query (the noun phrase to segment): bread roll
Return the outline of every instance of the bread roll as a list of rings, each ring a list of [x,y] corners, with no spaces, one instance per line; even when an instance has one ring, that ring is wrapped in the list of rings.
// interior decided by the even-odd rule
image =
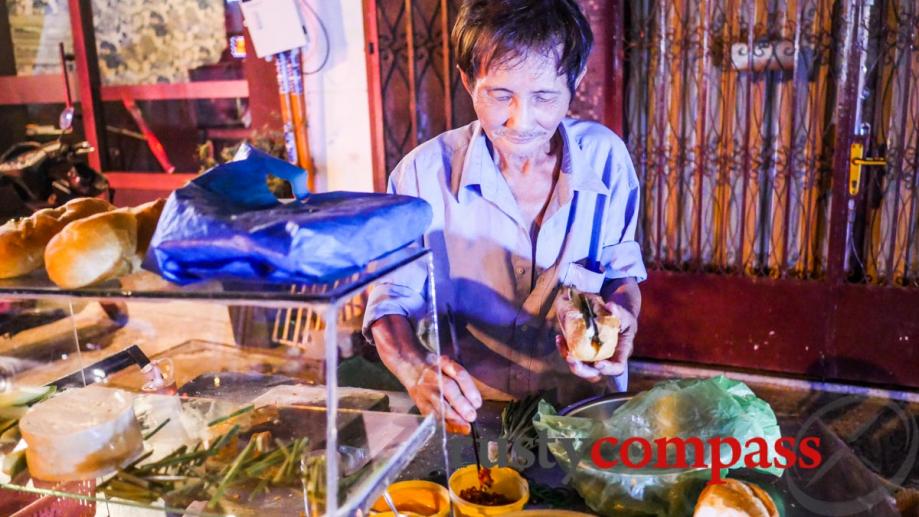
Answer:
[[[49,278],[61,288],[79,288],[103,282],[138,270],[164,204],[163,200],[157,200],[134,208],[124,208],[82,219],[69,225],[49,242],[45,252],[45,262]]]
[[[140,427],[133,410],[133,396],[124,391],[95,385],[88,387],[68,390],[50,399],[33,406],[20,421],[19,426],[23,438],[27,444],[26,455],[29,472],[35,478],[47,481],[65,481],[94,479],[109,473],[142,451],[143,443]]]
[[[0,227],[0,278],[10,278],[28,274],[42,266],[45,248],[49,241],[69,223],[82,218],[115,209],[113,205],[103,200],[94,198],[77,198],[58,208],[40,210],[29,217],[9,221]]]
[[[733,479],[727,479],[721,484],[710,484],[702,492],[697,502],[693,517],[780,517],[777,508],[770,495],[757,485]]]
[[[594,362],[609,359],[614,355],[618,342],[620,323],[619,319],[610,313],[600,297],[592,294],[583,294],[573,289],[566,288],[562,291],[557,309],[560,326],[572,357],[582,362]],[[584,302],[589,304],[596,323],[596,332],[593,325],[589,323]],[[594,338],[599,331],[598,340]]]

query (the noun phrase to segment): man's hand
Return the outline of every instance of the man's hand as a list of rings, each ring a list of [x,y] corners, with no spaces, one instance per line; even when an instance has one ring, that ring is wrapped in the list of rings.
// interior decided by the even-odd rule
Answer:
[[[556,336],[556,344],[560,354],[565,360],[574,375],[592,382],[600,382],[604,377],[619,376],[627,371],[628,360],[632,354],[634,339],[638,329],[637,315],[640,310],[641,298],[635,279],[628,278],[607,282],[601,292],[604,307],[613,315],[619,319],[620,323],[617,347],[611,359],[588,363],[583,362],[573,358],[563,335]],[[560,297],[559,303],[566,303],[565,297]]]
[[[399,379],[422,414],[440,414],[441,410],[438,368],[443,372],[444,416],[448,431],[466,434],[471,432],[470,422],[476,421],[476,410],[482,406],[482,398],[469,373],[456,362],[445,356],[429,355],[417,341],[408,319],[400,315],[387,315],[374,322],[370,327],[381,359],[390,371]]]
[[[627,369],[627,362],[632,353],[634,337],[637,331],[637,320],[631,313],[613,302],[605,302],[605,306],[620,322],[618,341],[614,354],[610,359],[589,363],[580,361],[571,355],[565,338],[560,334],[556,336],[556,344],[560,354],[565,360],[570,370],[574,375],[594,383],[599,382],[605,377],[622,375]]]
[[[619,319],[620,323],[618,342],[614,355],[608,360],[594,363],[596,367],[603,375],[610,376],[618,376],[627,371],[627,362],[632,354],[634,338],[637,332],[637,319],[631,312],[614,302],[606,302],[605,307],[615,316]]]
[[[406,388],[422,414],[440,413],[441,407],[439,395],[440,389],[437,375],[439,367],[443,375],[444,415],[448,431],[463,434],[469,434],[471,430],[470,423],[475,421],[477,417],[476,409],[482,406],[482,397],[475,385],[471,376],[462,366],[446,356],[441,356],[430,364],[424,367],[414,385]]]

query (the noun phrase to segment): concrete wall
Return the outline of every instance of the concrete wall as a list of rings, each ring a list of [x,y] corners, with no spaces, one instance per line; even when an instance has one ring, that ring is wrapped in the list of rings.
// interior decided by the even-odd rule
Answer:
[[[305,77],[310,143],[319,174],[317,186],[321,190],[372,191],[372,170],[370,129],[362,6],[361,0],[304,0],[311,6],[325,25],[331,45],[328,61],[320,71]],[[310,46],[307,51],[304,68],[306,72],[316,69],[321,63],[327,48],[319,26],[312,12],[306,11],[306,21],[310,35]]]

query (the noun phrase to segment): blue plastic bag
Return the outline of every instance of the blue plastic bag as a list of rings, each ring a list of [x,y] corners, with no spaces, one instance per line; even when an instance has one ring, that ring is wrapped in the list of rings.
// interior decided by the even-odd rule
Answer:
[[[172,282],[184,284],[206,279],[234,279],[276,282],[326,282],[356,271],[369,263],[420,238],[432,220],[432,208],[419,198],[385,194],[342,192],[311,194],[307,192],[305,171],[245,145],[234,161],[215,167],[171,194],[153,236],[144,267],[157,272]],[[279,202],[268,188],[266,181],[269,174],[288,179],[298,200],[287,203]]]

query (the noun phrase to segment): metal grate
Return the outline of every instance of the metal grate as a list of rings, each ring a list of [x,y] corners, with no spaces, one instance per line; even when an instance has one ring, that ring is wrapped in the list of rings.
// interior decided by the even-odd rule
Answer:
[[[829,190],[833,107],[832,8],[831,0],[779,1],[743,0],[629,1],[626,50],[629,67],[626,107],[627,140],[644,187],[642,237],[647,261],[656,268],[740,273],[754,275],[814,277],[824,274],[827,260]]]

